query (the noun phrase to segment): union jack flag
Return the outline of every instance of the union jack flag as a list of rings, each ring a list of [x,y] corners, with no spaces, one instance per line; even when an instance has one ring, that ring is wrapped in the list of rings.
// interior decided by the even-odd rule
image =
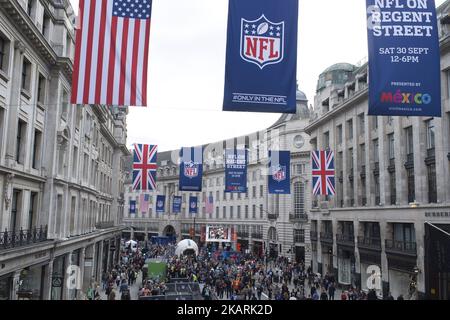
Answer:
[[[335,176],[334,155],[334,151],[312,151],[312,168],[313,190],[313,195],[336,195],[335,186]]]
[[[156,190],[156,182],[157,160],[157,146],[153,145],[135,144],[134,147],[133,175],[133,190],[151,191]]]

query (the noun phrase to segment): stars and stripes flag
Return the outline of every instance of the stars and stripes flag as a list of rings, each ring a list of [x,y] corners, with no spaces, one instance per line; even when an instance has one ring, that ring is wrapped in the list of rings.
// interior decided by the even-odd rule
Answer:
[[[149,194],[141,194],[140,197],[140,211],[142,214],[146,214],[148,212],[149,206],[149,202],[150,198]]]
[[[71,103],[76,104],[97,104],[119,106],[147,106],[147,76],[152,0],[80,0],[79,6],[78,29],[76,33],[76,41]]]
[[[157,145],[135,144],[134,147],[133,174],[133,190],[151,191],[156,190],[156,182],[157,160]]]
[[[312,168],[313,190],[313,195],[336,195],[335,186],[335,174],[334,155],[334,151],[312,151]]]
[[[213,197],[214,196],[210,195],[205,199],[205,206],[206,214],[213,214],[214,210],[214,202]]]

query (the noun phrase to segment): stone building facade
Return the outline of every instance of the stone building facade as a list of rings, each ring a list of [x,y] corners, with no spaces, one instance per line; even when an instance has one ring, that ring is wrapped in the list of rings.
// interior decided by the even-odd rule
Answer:
[[[176,236],[178,240],[192,237],[191,228],[195,228],[195,240],[200,241],[202,227],[209,225],[234,227],[237,232],[237,241],[242,251],[248,250],[262,256],[272,257],[283,256],[303,261],[309,264],[310,256],[308,210],[310,206],[309,147],[309,139],[303,130],[309,120],[309,111],[306,97],[301,91],[297,91],[297,115],[283,115],[273,126],[263,131],[210,144],[204,146],[204,164],[203,189],[201,193],[191,193],[179,192],[179,179],[178,150],[158,153],[157,191],[152,193],[149,212],[133,214],[129,214],[129,200],[135,200],[139,209],[139,193],[132,191],[131,179],[126,186],[125,224],[129,229],[127,236],[143,240],[153,236]],[[247,194],[226,194],[224,185],[225,173],[223,164],[224,150],[235,146],[248,149],[249,155]],[[281,195],[277,196],[268,194],[266,169],[268,164],[268,150],[291,150],[291,195]],[[166,213],[160,216],[155,213],[156,195],[166,195]],[[189,214],[188,200],[190,195],[199,197],[199,214],[194,217]],[[179,195],[183,197],[182,213],[175,216],[171,211],[173,195]],[[210,195],[214,200],[214,211],[212,215],[206,214],[205,201]]]
[[[367,64],[358,67],[347,64],[334,65],[319,76],[313,119],[305,130],[311,137],[312,148],[323,150],[329,148],[336,153],[336,196],[331,198],[323,197],[314,198],[310,216],[314,272],[333,273],[342,287],[357,286],[367,290],[371,282],[379,280],[371,274],[381,274],[379,295],[386,295],[390,292],[396,297],[402,294],[407,299],[425,298],[450,299],[449,256],[450,248],[449,237],[444,234],[450,230],[450,99],[450,38],[449,15],[450,2],[446,1],[438,10],[441,54],[442,86],[442,118],[398,117],[368,117],[368,77]]]
[[[70,104],[74,49],[74,30],[75,16],[69,0],[0,0],[0,263],[0,299],[78,299],[93,280],[100,281],[102,272],[112,267],[119,254],[121,229],[120,224],[123,215],[124,193],[124,157],[129,155],[126,145],[126,122],[127,108],[107,108],[103,106],[75,106]],[[75,281],[72,289],[68,285],[70,279]]]

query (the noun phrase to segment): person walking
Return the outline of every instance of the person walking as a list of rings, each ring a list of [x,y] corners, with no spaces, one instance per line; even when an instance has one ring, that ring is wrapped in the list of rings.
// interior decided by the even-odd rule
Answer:
[[[328,300],[328,296],[325,287],[324,289],[323,287],[322,292],[320,296],[320,300]]]
[[[332,282],[329,286],[328,290],[329,300],[335,300],[335,284],[333,283]]]

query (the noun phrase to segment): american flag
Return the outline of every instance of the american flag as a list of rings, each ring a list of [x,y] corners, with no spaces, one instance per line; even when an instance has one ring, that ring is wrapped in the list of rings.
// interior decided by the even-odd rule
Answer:
[[[140,211],[142,214],[146,214],[148,212],[149,206],[149,201],[150,197],[149,194],[141,194],[140,197]]]
[[[205,199],[205,206],[206,214],[213,214],[214,210],[214,202],[213,197],[214,196],[210,195]]]
[[[335,186],[335,176],[334,155],[334,151],[312,151],[312,168],[313,190],[313,195],[336,195]]]
[[[133,175],[133,190],[151,191],[156,190],[156,181],[157,159],[157,146],[155,145],[135,144],[134,147]]]
[[[122,106],[147,106],[147,76],[152,0],[80,0],[79,11],[79,27],[76,33],[75,59],[72,86],[72,96],[71,103],[76,104],[96,104]]]

